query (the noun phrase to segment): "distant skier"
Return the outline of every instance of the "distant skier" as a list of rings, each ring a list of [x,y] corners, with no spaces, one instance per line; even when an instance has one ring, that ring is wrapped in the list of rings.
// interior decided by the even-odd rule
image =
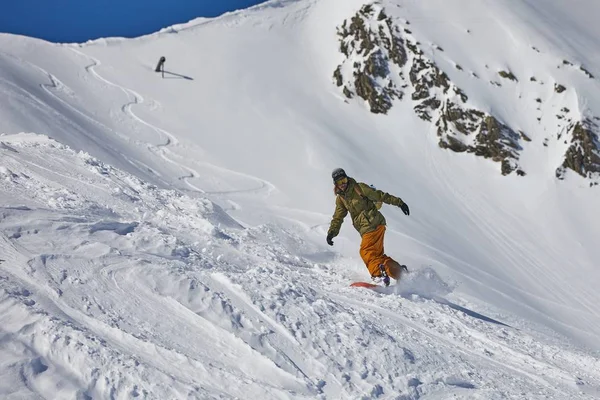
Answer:
[[[389,278],[400,279],[402,272],[406,270],[406,266],[400,264],[384,253],[384,239],[386,220],[379,210],[381,203],[384,203],[400,207],[405,215],[409,215],[409,207],[399,198],[374,188],[364,183],[360,183],[347,175],[343,169],[337,168],[332,173],[334,184],[334,192],[336,196],[336,207],[327,236],[327,243],[332,247],[334,243],[332,239],[338,235],[344,219],[349,211],[354,228],[359,232],[362,238],[360,249],[360,254],[375,284],[388,286],[390,282]]]
[[[166,58],[163,56],[161,56],[155,69],[155,72],[161,72],[162,74],[162,78],[164,78],[164,65],[166,61]]]

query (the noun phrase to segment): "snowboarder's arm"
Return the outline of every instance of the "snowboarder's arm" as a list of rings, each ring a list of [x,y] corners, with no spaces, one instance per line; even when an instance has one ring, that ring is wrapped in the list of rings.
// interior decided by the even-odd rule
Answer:
[[[394,206],[401,207],[404,203],[402,199],[380,190],[374,189],[368,185],[363,183],[359,183],[360,188],[364,196],[368,198],[374,202],[382,202]]]
[[[348,212],[347,208],[346,208],[341,199],[337,195],[336,200],[336,206],[330,226],[328,232],[328,236],[334,237],[338,235],[342,225],[344,219]]]

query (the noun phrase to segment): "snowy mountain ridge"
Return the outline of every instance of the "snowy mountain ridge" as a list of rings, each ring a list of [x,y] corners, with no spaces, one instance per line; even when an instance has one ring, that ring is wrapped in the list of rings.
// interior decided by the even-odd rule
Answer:
[[[567,168],[591,180],[590,185],[596,185],[600,174],[600,142],[598,137],[597,110],[571,110],[573,95],[555,96],[562,93],[568,89],[554,79],[554,93],[535,98],[535,102],[539,104],[534,115],[529,107],[523,107],[522,112],[531,118],[535,117],[539,124],[532,133],[517,132],[488,113],[468,106],[468,95],[453,83],[423,51],[421,43],[413,37],[409,20],[403,20],[403,27],[386,13],[385,9],[379,4],[365,4],[355,16],[345,21],[337,31],[340,38],[340,50],[347,58],[334,72],[335,85],[343,87],[343,94],[350,99],[356,95],[368,102],[372,113],[386,113],[392,107],[394,99],[402,100],[407,90],[415,104],[414,109],[421,119],[435,124],[440,147],[458,152],[467,152],[502,163],[501,169],[503,176],[514,171],[523,177],[527,173],[519,168],[519,155],[524,149],[521,142],[530,142],[543,134],[543,146],[548,146],[548,141],[563,141],[566,146],[562,164],[556,167],[556,176],[563,179]],[[505,84],[519,85],[519,79],[509,70],[499,70],[496,78],[492,76],[489,85],[501,87]],[[577,69],[594,81],[594,76],[582,65],[577,66],[565,59],[559,67]],[[536,91],[529,88],[520,88],[513,101],[520,104],[524,92],[530,94]],[[434,43],[425,45],[434,53],[444,52],[443,48]],[[533,75],[528,78],[529,84],[545,85]],[[545,126],[554,125],[554,132],[544,134]],[[465,72],[460,64],[454,63],[455,70]],[[470,71],[472,79],[480,79],[476,72]],[[531,52],[541,52],[532,46]],[[465,28],[469,35],[476,34]],[[491,68],[486,64],[485,69]]]
[[[599,221],[593,170],[586,166],[584,177],[573,172],[581,159],[595,160],[594,117],[598,111],[594,43],[600,32],[590,17],[599,6],[586,0],[575,8],[550,0],[541,11],[533,0],[473,3],[459,0],[426,2],[384,1],[289,0],[275,1],[211,20],[201,19],[134,40],[106,39],[79,45],[55,45],[28,38],[0,34],[0,380],[0,395],[7,398],[341,398],[440,399],[451,398],[589,399],[600,397],[598,258]],[[329,172],[342,165],[351,176],[402,198],[412,209],[409,217],[386,205],[386,252],[409,266],[411,273],[397,285],[376,291],[350,289],[349,282],[370,279],[357,253],[360,239],[347,220],[332,249],[324,241],[334,204]],[[498,164],[477,156],[482,122],[491,118],[511,130],[518,146],[505,149],[510,157]],[[343,94],[392,89],[386,113],[370,113],[370,102]],[[464,135],[450,103],[475,111],[471,135]],[[440,142],[451,146],[456,138],[476,150],[458,154],[440,148]],[[377,73],[388,67],[391,86],[378,74],[375,87],[361,71]],[[153,70],[160,55],[167,58],[164,79]],[[358,53],[368,36],[378,57]],[[406,62],[402,68],[389,60],[403,60],[396,42],[405,44]],[[527,173],[501,175],[504,165]],[[372,31],[349,28],[358,19]],[[499,77],[498,70],[513,74],[519,82]],[[554,80],[567,90],[555,93]],[[571,147],[572,137],[583,145]]]

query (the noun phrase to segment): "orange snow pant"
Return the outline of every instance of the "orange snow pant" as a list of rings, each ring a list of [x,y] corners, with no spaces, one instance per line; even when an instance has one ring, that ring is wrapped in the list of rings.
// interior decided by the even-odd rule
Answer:
[[[371,275],[376,277],[381,275],[380,265],[384,265],[387,275],[395,279],[399,278],[397,269],[394,265],[399,265],[396,261],[384,254],[384,243],[385,225],[380,225],[373,231],[363,234],[360,249],[360,255],[368,269]]]

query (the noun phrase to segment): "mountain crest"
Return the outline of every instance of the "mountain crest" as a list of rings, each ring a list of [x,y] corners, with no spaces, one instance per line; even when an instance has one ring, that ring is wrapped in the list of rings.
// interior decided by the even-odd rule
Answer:
[[[565,155],[563,164],[556,170],[556,177],[563,180],[567,169],[571,169],[580,175],[591,180],[590,186],[598,185],[598,179],[593,179],[600,177],[600,142],[599,138],[600,132],[600,127],[593,119],[585,119],[582,121],[571,124],[567,129],[567,136],[571,138],[570,143]],[[596,116],[595,121],[600,120]]]
[[[466,152],[500,163],[500,170],[503,175],[514,173],[520,176],[527,175],[519,160],[525,148],[524,142],[532,142],[531,136],[510,126],[496,116],[470,105],[467,94],[459,87],[421,50],[420,45],[410,29],[408,21],[401,22],[387,15],[384,7],[379,4],[367,4],[338,27],[340,50],[346,58],[334,71],[334,81],[348,99],[358,97],[364,100],[373,114],[386,114],[393,106],[394,100],[403,100],[408,93],[413,104],[413,110],[419,118],[435,125],[440,147],[461,153]],[[557,130],[563,130],[567,124],[568,135],[572,137],[572,143],[564,155],[564,163],[556,169],[556,177],[564,178],[566,169],[571,169],[580,175],[593,181],[600,179],[600,149],[596,124],[589,118],[583,118],[579,121],[566,119],[568,107],[561,107],[564,114],[558,116]],[[520,80],[510,71],[500,71],[499,76],[518,84]],[[501,83],[490,82],[498,87]],[[561,94],[557,86],[556,93]]]

